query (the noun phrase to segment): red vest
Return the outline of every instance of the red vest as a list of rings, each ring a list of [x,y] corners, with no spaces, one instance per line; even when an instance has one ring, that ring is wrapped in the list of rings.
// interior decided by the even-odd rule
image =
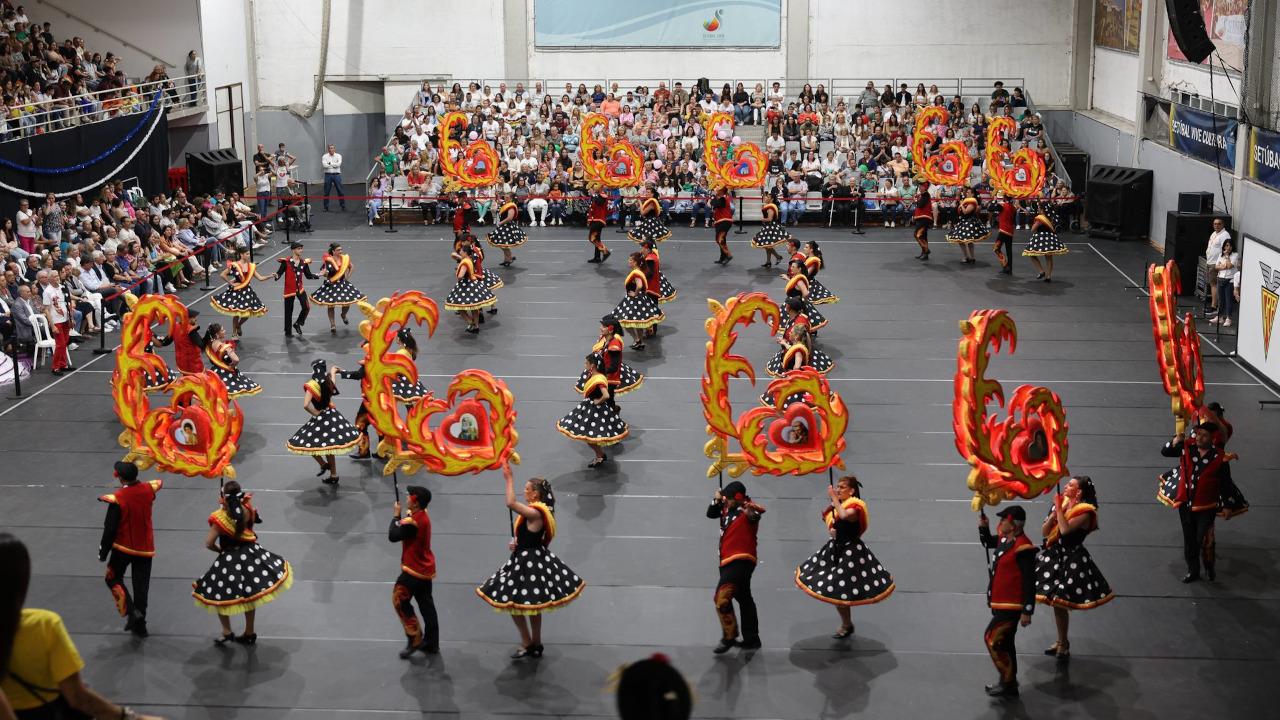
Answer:
[[[163,480],[158,479],[122,487],[112,493],[101,496],[98,500],[119,506],[121,515],[112,548],[126,554],[138,556],[151,556],[155,555],[152,521],[152,511],[155,495],[163,484]]]
[[[656,251],[649,251],[645,256],[647,282],[647,292],[656,298],[661,297],[660,268],[660,261]]]
[[[588,211],[588,222],[597,222],[606,223],[608,212],[608,202],[606,196],[599,194],[594,194],[592,198]]]
[[[610,386],[620,386],[621,354],[623,350],[623,339],[617,335],[613,335],[608,341],[598,340],[593,347],[593,351],[601,354],[603,358],[603,365],[600,369],[605,375]]]
[[[198,374],[204,371],[201,348],[191,337],[186,328],[182,328],[174,335],[174,344],[176,364],[180,371],[185,374]]]
[[[1014,204],[1006,200],[1000,204],[998,220],[998,232],[1012,237],[1014,235],[1017,210]]]
[[[1024,608],[1023,595],[1023,580],[1021,571],[1017,561],[1017,554],[1023,552],[1036,552],[1036,547],[1023,533],[1010,540],[1002,537],[992,561],[993,570],[988,591],[988,604],[991,609],[1006,610],[1020,610]]]
[[[1216,445],[1212,449],[1214,456],[1202,470],[1198,478],[1194,479],[1194,495],[1188,498],[1188,483],[1193,482],[1193,454],[1198,452],[1193,439],[1186,439],[1180,461],[1179,483],[1177,496],[1172,506],[1177,507],[1189,502],[1191,511],[1198,511],[1218,508],[1220,497],[1218,473],[1224,461],[1224,450]]]
[[[468,205],[463,205],[456,209],[453,221],[453,230],[455,234],[461,234],[465,232],[469,226],[468,220],[466,216]]]
[[[745,511],[740,511],[725,525],[725,519],[728,514],[727,504],[722,511],[721,523],[722,527],[719,549],[721,566],[737,560],[748,560],[753,563],[757,563],[757,535],[759,522],[751,522]]]
[[[918,195],[913,214],[913,219],[917,219],[924,218],[932,220],[932,199],[927,190],[921,190]]]
[[[413,525],[416,529],[416,534],[412,539],[402,541],[401,566],[402,571],[420,579],[430,580],[434,578],[436,573],[434,557],[431,547],[431,523],[426,509],[419,511],[400,521],[402,525]]]
[[[306,291],[303,284],[304,269],[309,263],[310,259],[301,259],[296,261],[291,257],[279,259],[280,271],[283,276],[284,284],[283,297],[293,297]]]
[[[733,209],[732,200],[727,196],[719,198],[715,201],[723,201],[718,203],[713,200],[713,218],[715,223],[726,221],[732,221],[733,217]]]

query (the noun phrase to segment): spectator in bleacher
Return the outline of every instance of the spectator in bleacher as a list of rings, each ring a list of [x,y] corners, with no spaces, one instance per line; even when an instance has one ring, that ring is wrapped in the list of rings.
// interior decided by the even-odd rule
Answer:
[[[40,215],[38,211],[31,208],[28,200],[24,198],[19,201],[19,208],[16,213],[16,229],[19,246],[26,253],[30,254],[36,252],[39,234],[38,224],[40,220]]]
[[[1002,107],[1008,104],[1010,95],[1008,91],[1004,89],[1002,80],[994,82],[994,89],[990,96],[991,104],[996,107]]]
[[[806,200],[809,190],[809,186],[802,172],[793,169],[790,175],[790,179],[786,185],[786,201],[780,207],[780,220],[783,225],[797,225],[806,208]]]
[[[337,153],[335,145],[331,144],[327,148],[327,152],[321,158],[324,175],[323,202],[323,209],[326,213],[329,209],[331,195],[335,195],[339,198],[341,211],[346,212],[345,197],[342,184],[342,155]],[[260,211],[259,215],[265,214]]]

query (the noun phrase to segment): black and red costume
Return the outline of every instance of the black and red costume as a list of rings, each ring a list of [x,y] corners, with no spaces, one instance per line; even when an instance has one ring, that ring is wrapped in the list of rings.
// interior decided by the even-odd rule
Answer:
[[[468,214],[471,207],[469,203],[464,202],[460,199],[458,207],[455,210],[452,224],[452,228],[455,235],[455,242],[461,241],[465,237],[471,233]]]
[[[156,493],[161,489],[164,481],[157,479],[145,482],[132,482],[98,498],[108,505],[99,552],[99,560],[108,562],[105,580],[120,615],[128,618],[127,628],[144,635],[152,561],[155,551],[152,523],[152,509]],[[124,585],[124,573],[132,566],[132,596]],[[133,467],[130,463],[117,463],[118,473],[122,465]],[[136,479],[137,469],[133,468],[132,477]]]
[[[1193,439],[1188,438],[1178,442],[1171,440],[1160,449],[1163,456],[1180,458],[1179,466],[1163,474],[1160,478],[1157,499],[1178,510],[1183,534],[1184,556],[1188,572],[1184,582],[1199,579],[1202,548],[1206,575],[1212,580],[1215,576],[1215,559],[1212,538],[1215,520],[1220,511],[1228,511],[1234,514],[1246,511],[1249,505],[1232,479],[1229,457],[1222,445],[1215,442],[1202,451]]]
[[[745,494],[743,485],[736,481],[728,484],[722,491],[723,496],[738,500],[737,506],[731,510],[725,501],[711,502],[706,511],[707,518],[718,519],[721,531],[719,546],[719,581],[713,598],[722,628],[722,646],[733,645],[739,630],[732,603],[736,599],[742,618],[742,645],[749,648],[760,646],[758,616],[751,590],[751,581],[757,562],[757,536],[759,524],[759,514],[764,509],[753,504]],[[748,513],[750,507],[754,513]]]
[[[987,602],[992,614],[992,618],[983,635],[988,651],[999,674],[1001,685],[1016,687],[1017,665],[1015,638],[1021,616],[1033,614],[1036,602],[1035,567],[1038,549],[1021,530],[1014,534],[993,536],[988,528],[979,526],[980,540],[983,545],[996,551],[991,559],[987,592]]]
[[[914,236],[921,249],[921,253],[918,257],[925,260],[930,252],[928,242],[928,231],[933,225],[933,203],[927,184],[922,184],[917,193],[914,204],[913,219],[915,230]]]
[[[371,423],[367,405],[363,400],[353,423],[356,428],[360,433],[360,439],[355,453],[350,456],[356,459],[363,459],[372,457],[369,430]],[[343,370],[338,372],[338,376],[345,379],[363,382],[366,375],[366,359],[362,358],[359,362],[359,368],[352,371]],[[363,341],[362,348],[367,351],[368,343]],[[379,445],[382,440],[379,435]]]
[[[733,203],[731,198],[726,194],[717,195],[711,202],[713,212],[713,222],[715,230],[715,239],[720,251],[720,257],[716,263],[725,264],[732,259],[727,243],[727,235],[733,223]]]
[[[298,259],[289,256],[278,259],[279,266],[275,275],[277,280],[284,278],[283,294],[285,305],[285,336],[291,338],[295,329],[299,334],[309,314],[310,304],[303,282],[303,278],[318,279],[310,267],[310,258]],[[295,301],[300,309],[296,323],[293,318]]]
[[[1012,250],[1017,213],[1017,209],[1014,203],[1007,199],[998,199],[990,205],[991,212],[996,213],[998,226],[996,238],[994,244],[994,251],[1002,266],[1001,272],[1012,275],[1012,262],[1013,254]]]
[[[393,519],[388,532],[388,541],[401,543],[401,571],[393,587],[393,605],[407,637],[409,648],[432,652],[438,651],[439,641],[438,621],[432,593],[432,582],[436,573],[435,561],[431,546],[431,522],[426,509],[422,508],[406,517]],[[415,600],[422,615],[421,626],[415,614],[411,601]],[[409,487],[406,494],[413,495],[420,488]]]
[[[610,197],[599,189],[591,193],[587,216],[588,241],[593,245],[595,251],[591,262],[602,262],[611,254],[601,239],[601,233],[607,222]]]
[[[181,327],[174,333],[167,336],[160,341],[160,345],[165,346],[174,344],[176,366],[185,375],[195,375],[204,371],[203,352],[201,345],[204,336],[199,326],[189,320],[187,324]]]

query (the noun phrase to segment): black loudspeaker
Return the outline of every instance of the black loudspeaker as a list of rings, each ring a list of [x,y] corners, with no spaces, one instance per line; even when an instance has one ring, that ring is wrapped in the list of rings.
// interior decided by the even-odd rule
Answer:
[[[1116,239],[1140,239],[1149,235],[1153,185],[1153,172],[1145,169],[1103,165],[1094,167],[1088,182],[1085,204],[1086,219],[1089,224],[1089,236]]]
[[[1199,0],[1165,0],[1170,27],[1179,48],[1188,61],[1199,64],[1217,49],[1208,36]]]
[[[228,195],[233,192],[243,192],[245,186],[242,164],[235,149],[219,149],[205,152],[186,154],[190,195],[209,194],[220,188]]]
[[[1167,214],[1165,236],[1164,253],[1165,260],[1175,260],[1179,268],[1182,295],[1189,295],[1195,292],[1198,262],[1205,254],[1210,236],[1213,232],[1213,220],[1222,218],[1228,231],[1232,225],[1232,216],[1222,213],[1184,213],[1169,211]]]
[[[1090,154],[1084,151],[1076,148],[1058,149],[1058,155],[1063,169],[1071,179],[1071,189],[1078,195],[1086,191],[1088,183],[1090,162]]]
[[[1196,214],[1213,213],[1214,195],[1212,192],[1189,192],[1178,194],[1178,213]]]

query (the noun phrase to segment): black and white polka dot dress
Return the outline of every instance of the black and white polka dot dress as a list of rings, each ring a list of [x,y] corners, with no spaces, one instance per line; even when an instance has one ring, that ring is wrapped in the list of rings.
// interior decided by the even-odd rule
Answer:
[[[234,287],[254,276],[256,265],[251,263],[245,269],[235,262],[229,265],[229,274],[232,280],[232,287],[210,298],[210,303],[214,310],[227,316],[246,318],[264,316],[267,312],[267,308],[249,284],[245,284],[241,290]]]
[[[1082,527],[1064,536],[1058,536],[1056,524],[1045,546],[1037,555],[1035,577],[1038,603],[1074,610],[1090,609],[1109,602],[1113,596],[1111,587],[1083,545],[1084,538],[1096,528],[1096,507],[1081,503],[1067,511],[1068,520],[1083,514],[1091,516]]]
[[[665,314],[660,308],[657,300],[645,290],[647,286],[643,272],[639,270],[634,270],[628,275],[626,285],[631,291],[639,288],[634,295],[628,295],[615,307],[612,313],[626,329],[645,329],[657,325],[665,319]]]
[[[843,505],[855,508],[856,515],[850,520],[839,520],[834,517],[834,510],[830,508],[823,514],[828,528],[834,527],[837,533],[796,570],[795,581],[799,588],[816,599],[836,605],[851,606],[877,603],[888,597],[895,589],[894,579],[860,539],[866,528],[866,505],[858,498],[849,498]]]
[[[624,395],[637,389],[643,384],[644,376],[623,361],[620,368],[619,384],[610,389],[615,397]],[[585,385],[591,373],[584,368],[574,388],[579,394],[583,393]]]
[[[457,269],[458,280],[453,289],[446,298],[445,305],[447,310],[452,311],[477,310],[496,304],[497,299],[492,290],[481,281],[476,279],[474,268],[469,259],[464,259]]]
[[[750,243],[755,248],[763,249],[785,244],[791,240],[792,236],[781,223],[777,222],[778,212],[776,205],[766,204],[765,208],[773,208],[771,218],[764,221],[760,230],[751,238]]]
[[[520,227],[517,218],[497,225],[494,231],[487,234],[487,241],[491,246],[512,248],[524,244],[527,240],[527,236]],[[509,208],[514,209],[514,204],[505,205],[500,214],[505,214]]]
[[[804,299],[804,307],[803,311],[809,322],[811,332],[815,332],[826,325],[828,321],[816,308],[810,301]],[[784,331],[793,323],[789,313],[785,310],[785,302],[780,304],[781,308],[779,327],[780,331]],[[794,296],[801,297],[798,292],[792,293],[788,292],[788,297]]]
[[[478,257],[475,262],[476,271],[481,283],[493,291],[495,291],[503,287],[505,281],[493,271],[484,267],[484,254],[482,246],[476,243],[473,247]]]
[[[505,564],[476,590],[477,595],[498,612],[514,615],[537,615],[559,609],[576,599],[585,587],[585,582],[547,547],[555,536],[555,519],[548,507],[541,503],[533,503],[529,506],[543,513],[544,522],[542,530],[536,533],[529,531],[524,516],[518,516],[515,525],[516,547]]]
[[[227,389],[228,396],[234,398],[256,395],[262,391],[262,387],[255,381],[231,365],[229,348],[224,347],[221,356],[214,353],[212,343],[205,351],[206,358],[210,360],[212,370],[223,382]]]
[[[1027,246],[1022,252],[1022,256],[1036,256],[1066,254],[1068,250],[1065,245],[1059,238],[1054,228],[1053,219],[1042,216],[1036,216],[1036,227],[1029,239]]]
[[[611,400],[598,404],[594,401],[603,396],[602,387],[607,386],[607,380],[598,373],[587,381],[584,397],[569,413],[557,422],[557,429],[563,434],[573,439],[581,440],[593,445],[604,446],[615,444],[627,436],[629,431],[627,424],[621,418],[617,407]]]
[[[809,295],[808,300],[812,305],[827,304],[833,304],[839,302],[839,298],[832,293],[815,277],[809,279]]]
[[[417,399],[424,397],[429,393],[421,381],[411,384],[407,377],[401,375],[396,377],[392,384],[392,393],[398,402],[409,404],[415,403]]]
[[[671,283],[667,279],[664,273],[660,271],[659,274],[660,296],[657,301],[660,303],[666,303],[675,300],[677,296],[677,291]]]
[[[257,542],[252,523],[247,523],[237,536],[234,532],[234,520],[221,508],[209,517],[209,524],[218,529],[220,553],[204,576],[193,583],[193,594],[196,606],[213,614],[232,615],[254,610],[272,601],[292,586],[293,576],[290,564],[283,558],[262,548]],[[259,522],[256,512],[246,498],[242,510]]]
[[[654,201],[647,200],[642,208],[642,216],[633,228],[628,231],[628,237],[638,243],[648,240],[656,242],[663,242],[671,236],[670,229],[660,220],[660,206]]]
[[[821,374],[827,374],[834,365],[834,360],[824,352],[814,347],[809,354],[806,364]],[[779,378],[785,374],[784,363],[787,348],[780,348],[776,354],[767,362],[766,370],[769,375]]]
[[[310,295],[312,301],[322,306],[346,306],[353,305],[367,298],[346,278],[350,273],[349,259],[346,270],[342,270],[342,264],[340,260],[326,256],[323,269],[326,278],[322,285]]]
[[[359,444],[363,434],[352,424],[348,421],[320,390],[320,381],[312,380],[304,385],[313,408],[320,410],[320,415],[313,416],[287,441],[286,446],[289,451],[297,454],[314,455],[338,455]]]
[[[952,230],[945,236],[949,243],[971,243],[985,241],[991,234],[990,229],[979,217],[976,209],[978,205],[976,201],[972,201],[974,211],[967,214],[959,214]],[[971,201],[965,201],[961,205],[962,207]]]
[[[171,382],[175,379],[173,374],[166,367],[155,374],[147,373],[145,377],[145,384],[144,391],[148,393],[159,392],[165,390]],[[148,343],[144,349],[144,353],[154,354],[154,344]]]

